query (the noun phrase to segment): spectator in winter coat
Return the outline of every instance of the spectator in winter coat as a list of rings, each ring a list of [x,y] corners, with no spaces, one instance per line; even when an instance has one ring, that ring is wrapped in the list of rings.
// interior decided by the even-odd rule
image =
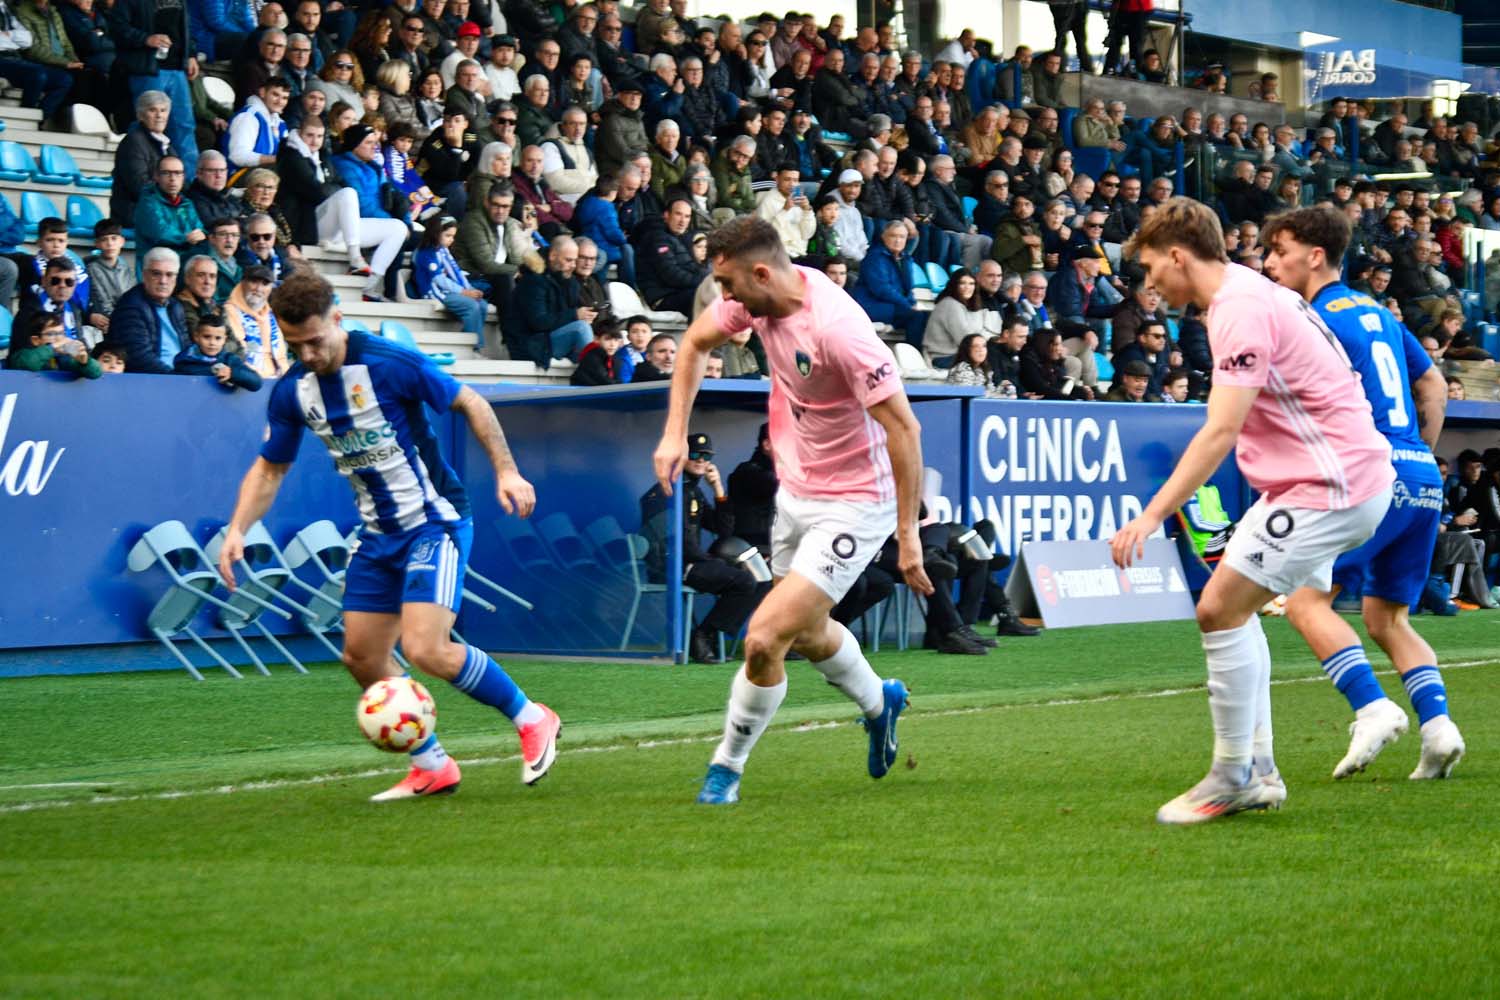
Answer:
[[[570,378],[570,384],[577,386],[594,386],[616,384],[621,381],[616,368],[615,359],[624,340],[623,333],[618,325],[599,325],[595,331],[595,339],[580,352],[576,368]]]
[[[641,109],[642,95],[640,84],[626,82],[612,99],[606,102],[601,111],[601,122],[595,138],[595,152],[600,173],[614,173],[629,160],[631,154],[650,147]]]
[[[594,241],[607,264],[617,264],[621,281],[634,287],[636,283],[635,252],[621,227],[616,207],[620,184],[614,176],[606,175],[598,181],[591,192],[578,202],[574,212],[572,227],[576,234]]]
[[[134,219],[136,204],[143,189],[154,180],[158,163],[165,156],[178,154],[165,133],[170,114],[171,100],[161,91],[147,90],[136,101],[137,121],[130,126],[116,151],[110,202],[110,217],[122,222]]]
[[[693,253],[690,229],[692,214],[691,202],[686,196],[677,195],[670,200],[661,221],[650,223],[640,242],[641,255],[638,264],[640,290],[648,305],[654,309],[679,312],[689,316],[692,312],[694,294],[710,268]]]
[[[869,242],[864,225],[864,218],[858,207],[858,201],[865,181],[859,170],[848,168],[839,173],[837,189],[830,195],[839,206],[833,227],[838,240],[839,255],[849,261],[860,262],[865,258],[869,250]]]
[[[571,237],[561,236],[553,240],[549,250],[547,270],[539,273],[522,270],[508,319],[502,326],[512,357],[519,360],[531,360],[545,371],[553,358],[575,358],[593,339],[591,325],[596,316],[595,310],[580,305],[577,283],[574,279],[578,252],[577,244]]]
[[[458,229],[458,222],[450,216],[442,216],[426,226],[421,245],[413,256],[413,283],[419,297],[439,302],[461,320],[464,332],[476,334],[478,346],[482,348],[487,305],[484,299],[484,292],[471,282],[452,254],[451,248]]]
[[[257,265],[246,268],[243,279],[225,302],[223,310],[228,331],[243,347],[246,364],[264,378],[279,377],[291,366],[277,319],[267,303],[275,278],[268,268]]]
[[[921,348],[928,314],[916,310],[911,274],[915,264],[905,250],[907,242],[907,229],[903,222],[895,221],[888,224],[882,232],[880,244],[869,251],[861,266],[858,282],[852,292],[853,296],[873,321],[887,324],[904,331],[907,343]]]
[[[111,317],[110,339],[125,352],[127,371],[169,374],[176,357],[189,340],[182,305],[172,295],[178,276],[180,265],[178,255],[167,247],[157,247],[144,254],[141,266],[143,275],[141,283],[130,289],[120,298]]]
[[[543,156],[542,171],[547,183],[558,196],[570,206],[575,205],[582,196],[590,190],[600,175],[601,168],[585,142],[588,120],[587,115],[581,109],[574,107],[563,111],[558,137],[544,141],[541,145]]]
[[[1134,362],[1144,365],[1150,372],[1146,390],[1148,395],[1160,398],[1168,371],[1172,366],[1172,356],[1165,323],[1152,318],[1141,324],[1137,331],[1135,341],[1115,353],[1113,360],[1117,370]]]
[[[182,253],[206,239],[196,208],[182,193],[185,186],[183,161],[175,156],[161,158],[157,166],[155,182],[142,192],[135,211],[134,224],[138,248],[166,247]]]
[[[755,140],[749,136],[738,136],[715,157],[711,170],[718,197],[718,207],[731,209],[737,214],[749,214],[755,210],[755,198],[749,166],[756,152]]]

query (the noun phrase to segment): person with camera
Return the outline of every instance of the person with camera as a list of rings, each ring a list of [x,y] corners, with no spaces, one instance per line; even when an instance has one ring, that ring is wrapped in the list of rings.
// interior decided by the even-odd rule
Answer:
[[[688,656],[697,663],[722,663],[716,649],[718,633],[736,636],[757,605],[764,589],[748,569],[710,554],[703,545],[702,532],[706,529],[722,542],[735,534],[735,514],[719,471],[712,461],[714,453],[710,436],[700,432],[687,435],[688,454],[681,478],[683,584],[699,593],[716,597],[713,607],[692,630]],[[642,533],[647,542],[646,567],[650,583],[666,583],[670,538],[671,497],[657,483],[640,498]],[[706,485],[713,499],[703,491]]]

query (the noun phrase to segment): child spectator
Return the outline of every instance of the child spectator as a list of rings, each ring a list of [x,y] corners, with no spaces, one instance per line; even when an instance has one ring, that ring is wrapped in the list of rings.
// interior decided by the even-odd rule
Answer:
[[[817,199],[815,206],[817,226],[807,245],[807,255],[811,257],[834,257],[840,255],[838,234],[834,227],[840,208],[839,202],[829,194]]]
[[[450,249],[458,228],[458,221],[450,216],[444,216],[425,227],[421,245],[413,256],[413,280],[419,297],[437,300],[462,320],[464,332],[477,334],[478,346],[482,347],[487,306],[482,291],[471,282],[453,256]]]
[[[206,313],[200,317],[192,335],[192,343],[175,357],[173,367],[174,374],[214,377],[219,384],[227,389],[243,388],[255,392],[262,386],[262,378],[257,372],[247,366],[241,356],[226,349],[227,331],[224,316],[214,313]]]
[[[616,370],[615,360],[624,341],[624,334],[618,325],[601,324],[595,327],[593,342],[585,346],[579,354],[576,369],[570,377],[570,384],[577,386],[593,386],[617,384],[621,381]]]
[[[88,279],[89,297],[87,311],[96,327],[107,334],[109,318],[119,297],[136,283],[135,271],[121,263],[121,253],[124,245],[123,228],[120,223],[105,218],[96,224],[94,231],[95,254],[90,257],[85,266]]]
[[[614,365],[618,372],[620,382],[626,383],[631,382],[635,366],[645,361],[645,351],[654,334],[650,322],[643,316],[637,315],[629,318],[626,322],[626,333],[627,343],[616,355]]]
[[[39,223],[37,243],[39,250],[34,259],[34,271],[23,287],[23,304],[27,297],[28,290],[33,301],[45,298],[41,285],[47,262],[62,256],[72,262],[77,283],[74,287],[72,297],[80,314],[93,324],[89,311],[89,282],[84,261],[74,252],[68,248],[68,227],[64,220],[57,218],[46,218]]]
[[[574,211],[572,227],[577,233],[592,240],[604,258],[598,269],[603,273],[610,264],[617,265],[619,280],[634,287],[636,283],[634,253],[621,226],[616,206],[620,181],[613,175],[607,174],[600,177],[590,192],[578,201]]]
[[[17,348],[14,343],[6,361],[7,367],[13,370],[37,372],[55,370],[93,379],[100,377],[102,370],[99,363],[90,357],[82,342],[65,336],[61,319],[57,315],[43,312],[34,312],[27,318],[25,346]]]
[[[124,349],[114,342],[106,340],[96,345],[91,353],[91,357],[98,363],[103,373],[108,374],[124,373],[126,369],[126,353]]]
[[[399,120],[390,125],[387,142],[384,151],[384,170],[389,182],[410,200],[409,219],[416,220],[437,208],[436,196],[419,175],[409,154],[419,130],[413,121]]]

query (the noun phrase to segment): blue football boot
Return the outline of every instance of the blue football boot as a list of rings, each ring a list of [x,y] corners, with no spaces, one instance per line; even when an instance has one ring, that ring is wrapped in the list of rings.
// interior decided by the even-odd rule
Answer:
[[[708,769],[703,786],[696,800],[698,804],[720,805],[733,804],[739,801],[739,784],[741,775],[728,767],[715,764]]]
[[[896,731],[898,716],[908,704],[909,697],[907,687],[898,679],[884,680],[882,687],[884,703],[879,716],[863,719],[869,736],[868,770],[871,777],[877,779],[883,777],[895,762],[898,754],[898,741]]]

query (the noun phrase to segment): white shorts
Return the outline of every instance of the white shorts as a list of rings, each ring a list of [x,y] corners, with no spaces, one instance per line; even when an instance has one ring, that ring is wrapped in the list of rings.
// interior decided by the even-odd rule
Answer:
[[[773,575],[779,579],[793,570],[819,587],[836,603],[841,600],[894,532],[897,524],[896,501],[864,502],[801,498],[781,490],[776,496],[776,514],[771,533],[771,566]]]
[[[1278,594],[1289,594],[1306,585],[1325,592],[1332,588],[1332,572],[1336,557],[1361,545],[1375,533],[1390,506],[1392,494],[1389,488],[1354,507],[1338,510],[1318,510],[1269,504],[1262,498],[1252,505],[1237,525],[1221,561],[1260,586]]]

